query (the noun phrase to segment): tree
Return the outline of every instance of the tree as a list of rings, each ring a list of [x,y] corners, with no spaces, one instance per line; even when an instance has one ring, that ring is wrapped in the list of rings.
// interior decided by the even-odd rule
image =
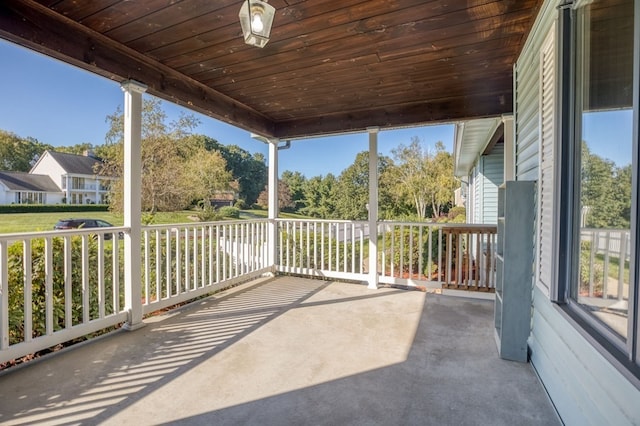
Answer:
[[[11,132],[0,130],[0,170],[9,171],[17,171],[28,172],[38,159],[41,154],[46,150],[51,150],[54,148],[50,145],[41,143],[32,138],[22,138]]]
[[[297,171],[296,172],[288,171],[284,171],[282,174],[280,179],[287,184],[291,195],[291,199],[292,205],[293,210],[297,211],[305,207],[304,192],[304,188],[307,181],[304,175]]]
[[[431,205],[434,219],[440,217],[445,211],[445,206],[452,205],[455,189],[460,185],[454,175],[454,163],[452,154],[446,151],[444,144],[439,140],[435,146],[435,154],[431,163],[430,171],[431,173],[431,180],[434,184],[431,199]]]
[[[278,203],[279,209],[284,209],[289,208],[293,206],[291,195],[288,185],[283,180],[278,180]],[[257,199],[257,204],[265,208],[268,207],[269,193],[269,189],[267,184],[259,195]]]
[[[60,147],[55,148],[56,152],[61,152],[78,155],[84,155],[85,152],[90,151],[94,151],[94,145],[88,142],[85,142],[70,146]]]
[[[334,205],[334,201],[332,197],[337,180],[333,174],[329,174],[324,177],[320,176],[314,177],[306,181],[303,190],[304,207],[299,211],[303,214],[312,217],[325,219],[330,218],[335,209]]]
[[[188,133],[198,124],[197,119],[193,116],[182,114],[177,121],[166,124],[166,115],[161,108],[161,102],[156,99],[145,99],[143,103],[142,120],[142,182],[141,189],[143,211],[171,211],[185,208],[194,201],[209,197],[213,191],[230,184],[229,174],[225,174],[225,162],[215,154],[205,154],[202,142]],[[123,154],[123,116],[119,108],[115,114],[107,117],[111,124],[107,137],[109,147],[103,150],[105,165],[101,173],[108,175],[122,177],[124,161]],[[123,179],[113,181],[111,188],[111,208],[116,211],[122,210]]]
[[[392,151],[396,164],[389,171],[386,178],[394,188],[394,196],[397,202],[405,202],[412,205],[418,218],[422,219],[426,217],[428,207],[433,217],[439,217],[445,205],[452,201],[454,191],[456,183],[453,173],[453,160],[451,154],[445,151],[443,142],[437,142],[434,153],[422,148],[421,140],[417,137],[413,137],[410,146],[400,145]]]
[[[343,171],[339,177],[334,189],[332,196],[334,203],[334,210],[331,215],[331,218],[351,220],[365,220],[369,217],[367,208],[369,201],[369,155],[367,151],[357,153],[356,159],[353,164]],[[390,165],[390,159],[385,156],[378,156],[378,175],[382,176]],[[384,206],[379,204],[380,215],[384,217]],[[381,194],[380,199],[384,199],[384,194]]]
[[[631,164],[618,169],[613,161],[603,158],[591,152],[586,142],[582,142],[581,156],[581,187],[580,196],[581,206],[587,210],[584,226],[598,228],[629,228],[630,224],[631,190]]]
[[[186,168],[186,172],[185,176],[191,184],[191,188],[193,192],[193,196],[192,200],[209,200],[215,196],[219,191],[233,190],[237,190],[237,183],[233,181],[232,175],[226,168],[226,162],[219,151],[209,151],[202,147],[194,152],[185,162]]]
[[[265,157],[260,153],[256,153],[252,154],[236,145],[230,145],[226,146],[221,144],[216,140],[207,136],[201,135],[193,136],[200,141],[208,151],[218,151],[226,161],[227,169],[231,172],[233,179],[237,181],[239,196],[248,205],[255,203],[259,195],[267,183],[267,169]]]

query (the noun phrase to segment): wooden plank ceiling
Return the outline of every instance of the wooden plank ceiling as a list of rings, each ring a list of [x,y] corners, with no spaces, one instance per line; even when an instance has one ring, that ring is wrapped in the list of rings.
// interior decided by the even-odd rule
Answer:
[[[321,134],[363,130],[369,127],[384,128],[494,116],[512,111],[512,67],[541,4],[541,0],[270,0],[276,11],[270,42],[262,49],[244,45],[238,18],[241,0],[88,0],[1,0],[0,5],[0,36],[6,39],[115,80],[135,79],[148,85],[150,93],[237,126],[266,136],[284,139]]]

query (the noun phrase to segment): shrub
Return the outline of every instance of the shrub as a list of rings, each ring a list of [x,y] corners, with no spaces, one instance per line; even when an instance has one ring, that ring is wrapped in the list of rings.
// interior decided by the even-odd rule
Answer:
[[[97,212],[95,211],[105,212],[109,210],[109,206],[105,204],[87,204],[79,205],[57,204],[53,205],[37,204],[13,204],[9,205],[0,205],[0,213],[30,213],[53,212]]]
[[[405,227],[402,231],[397,228],[386,234],[384,250],[388,253],[387,267],[389,268],[393,265],[394,270],[400,273],[405,273],[413,275],[421,274],[428,276],[437,272],[438,256],[438,227],[432,228],[431,239],[431,253],[429,253],[429,233],[428,228],[423,228],[421,232],[420,227]],[[431,261],[431,268],[429,271],[429,261]],[[420,263],[422,263],[422,270],[420,270]],[[402,270],[399,269],[402,263]]]
[[[239,219],[240,215],[240,211],[238,208],[229,206],[225,206],[225,207],[220,208],[219,213],[222,217]]]
[[[466,211],[465,207],[460,206],[456,206],[451,208],[448,213],[448,218],[454,223],[465,223]],[[462,221],[457,220],[461,215],[462,217]]]
[[[141,223],[144,225],[151,225],[155,220],[155,214],[151,212],[143,212],[141,216]]]
[[[196,209],[196,216],[200,222],[207,222],[219,220],[222,218],[222,214],[218,211],[210,203],[204,202],[199,204],[199,205]]]
[[[580,262],[579,269],[580,291],[582,295],[589,295],[589,285],[592,278],[592,282],[594,295],[598,296],[602,294],[604,281],[604,277],[603,264],[595,259],[593,263],[591,261],[591,241],[582,241],[580,244]]]
[[[242,210],[246,209],[246,203],[244,200],[240,199],[238,200],[237,200],[234,206],[236,208],[240,210]]]
[[[53,305],[53,332],[65,328],[65,297],[70,296],[71,307],[70,320],[73,325],[81,323],[83,318],[83,274],[81,266],[83,257],[82,237],[71,237],[71,244],[71,295],[65,294],[64,238],[52,238],[52,251],[54,255],[52,265],[52,292],[51,297]],[[8,280],[9,336],[10,344],[15,344],[25,340],[24,330],[24,309],[23,244],[17,243],[10,246],[8,252]],[[36,239],[31,242],[32,260],[31,288],[32,304],[32,337],[46,335],[46,299],[47,295],[46,282],[45,248],[44,239]],[[98,244],[96,239],[88,239],[87,253],[88,259],[88,269],[87,273],[89,297],[89,320],[99,318],[99,298],[97,257],[98,259]],[[104,254],[104,293],[109,296],[113,293],[112,268],[112,253],[107,250]],[[108,296],[104,298],[105,315],[113,313],[112,297]],[[120,293],[121,303],[125,302]]]

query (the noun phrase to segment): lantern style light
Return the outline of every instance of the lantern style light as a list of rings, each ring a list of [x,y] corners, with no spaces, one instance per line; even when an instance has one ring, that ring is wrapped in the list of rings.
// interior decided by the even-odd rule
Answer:
[[[244,37],[245,43],[251,45],[262,48],[266,45],[269,40],[270,33],[276,9],[265,1],[255,0],[245,0],[239,12],[239,17]]]

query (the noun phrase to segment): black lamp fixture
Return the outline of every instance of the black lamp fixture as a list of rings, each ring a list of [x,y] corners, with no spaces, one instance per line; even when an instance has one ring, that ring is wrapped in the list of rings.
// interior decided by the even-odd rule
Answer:
[[[245,0],[239,12],[239,17],[244,37],[245,43],[254,46],[262,48],[266,45],[269,40],[270,33],[276,9],[265,1],[257,0]]]

